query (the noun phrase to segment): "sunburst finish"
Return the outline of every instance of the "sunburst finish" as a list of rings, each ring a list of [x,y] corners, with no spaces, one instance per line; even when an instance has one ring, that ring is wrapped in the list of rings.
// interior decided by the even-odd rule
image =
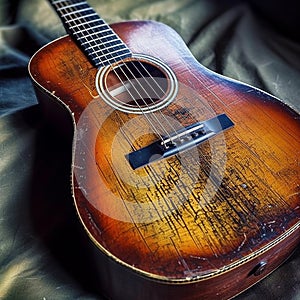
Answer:
[[[167,26],[158,23],[138,21],[115,24],[111,26],[133,53],[140,53],[160,60],[174,72],[179,87],[175,98],[166,106],[150,114],[138,114],[121,111],[107,104],[99,95],[96,85],[97,71],[68,35],[54,41],[35,54],[30,63],[29,70],[43,105],[48,102],[65,108],[66,115],[72,116],[74,131],[72,178],[72,190],[77,211],[84,228],[99,249],[103,267],[110,275],[103,279],[103,290],[115,299],[161,299],[165,297],[175,299],[198,299],[229,298],[239,293],[274,270],[291,252],[299,241],[300,211],[300,116],[273,97],[250,86],[225,78],[206,69],[195,60],[177,34]],[[203,121],[225,112],[234,123],[234,127],[198,146],[172,157],[154,162],[136,170],[132,169],[125,157],[129,152],[154,142],[158,137],[152,126],[169,128],[169,119],[183,127],[198,121]],[[266,262],[265,272],[253,275],[260,262]]]

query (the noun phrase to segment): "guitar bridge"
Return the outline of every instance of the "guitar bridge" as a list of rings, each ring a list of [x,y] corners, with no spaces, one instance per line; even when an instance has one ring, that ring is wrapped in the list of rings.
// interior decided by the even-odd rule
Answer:
[[[134,170],[147,165],[153,162],[172,156],[196,146],[218,134],[234,126],[234,124],[226,114],[221,114],[203,122],[198,122],[181,129],[167,137],[164,137],[160,140],[158,140],[147,146],[125,155],[126,158],[131,166]]]

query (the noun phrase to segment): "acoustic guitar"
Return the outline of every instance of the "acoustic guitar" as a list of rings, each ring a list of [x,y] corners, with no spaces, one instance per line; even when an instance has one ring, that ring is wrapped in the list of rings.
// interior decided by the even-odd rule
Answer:
[[[285,104],[269,94],[253,87],[214,73],[197,62],[176,32],[168,26],[152,21],[131,21],[108,25],[84,0],[52,0],[51,4],[61,19],[68,33],[39,50],[30,61],[29,70],[41,107],[61,132],[70,125],[73,139],[71,178],[72,193],[79,218],[89,237],[97,247],[101,278],[99,285],[108,299],[226,299],[234,297],[266,276],[280,265],[294,250],[300,239],[300,124],[299,115]]]

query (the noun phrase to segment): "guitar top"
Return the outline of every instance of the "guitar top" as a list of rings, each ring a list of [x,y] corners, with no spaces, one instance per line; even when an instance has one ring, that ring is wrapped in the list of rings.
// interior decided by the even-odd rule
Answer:
[[[108,26],[85,1],[51,1],[70,34],[48,44],[34,55],[29,64],[29,71],[41,102],[47,111],[55,107],[52,122],[57,123],[62,110],[67,120],[71,119],[74,131],[72,177],[72,192],[79,217],[88,234],[100,251],[109,279],[103,279],[103,290],[114,299],[133,299],[130,291],[124,291],[126,277],[118,278],[124,271],[130,278],[131,288],[149,292],[149,296],[135,295],[136,299],[161,299],[166,296],[175,299],[229,298],[241,292],[274,270],[291,252],[299,242],[300,212],[300,116],[274,97],[258,89],[224,77],[205,68],[195,60],[180,37],[168,26],[156,22],[146,21],[124,22]]]

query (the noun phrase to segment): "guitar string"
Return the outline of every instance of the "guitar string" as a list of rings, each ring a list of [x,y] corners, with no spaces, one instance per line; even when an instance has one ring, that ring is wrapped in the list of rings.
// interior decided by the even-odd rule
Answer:
[[[191,170],[186,170],[188,172]],[[77,23],[73,20],[75,23],[75,24]],[[199,164],[199,162],[196,163]]]
[[[195,78],[195,79],[199,81],[203,87],[209,91],[209,93],[210,93],[221,102],[223,102],[216,94],[197,77],[192,74]],[[80,26],[83,24],[76,24],[76,23],[77,22],[72,19],[67,21],[71,21],[75,22],[75,24],[75,26]],[[141,65],[142,69],[143,67],[145,71],[148,72],[148,71],[140,61],[138,61]],[[150,73],[148,73],[149,77],[149,78],[153,79],[156,84],[158,83],[152,77]],[[68,2],[66,1],[52,1],[53,3],[57,2],[60,4],[62,4],[62,2]],[[87,3],[86,1],[82,1],[74,4],[77,5],[80,3]],[[129,95],[131,95],[131,97],[135,97],[130,93],[132,92],[128,91]],[[139,71],[135,64],[132,65]],[[162,92],[164,90],[158,85]],[[190,99],[188,97],[186,100],[190,101]],[[111,29],[105,22],[104,24],[106,25]],[[84,29],[85,31],[89,30],[89,28],[88,29]],[[91,45],[92,48],[97,46],[93,46]],[[160,97],[158,96],[160,95],[156,94],[157,97]],[[124,86],[126,88],[127,88],[125,84]],[[116,37],[118,36],[115,33]],[[73,2],[75,1],[71,1],[69,2]],[[85,19],[84,15],[83,18],[84,19]],[[150,83],[149,86],[150,87],[151,87]],[[91,6],[90,9],[92,10]],[[86,40],[89,42],[91,41]],[[104,36],[103,36],[104,38],[106,37]],[[115,75],[118,76],[118,75],[119,74]],[[149,98],[151,98],[150,95]],[[142,75],[141,72],[140,74]],[[67,9],[66,7],[65,9]],[[70,12],[72,12],[71,10]]]
[[[124,88],[136,104],[137,107],[142,111],[142,110],[139,104],[128,88],[126,84],[124,84],[124,83],[117,72],[113,69],[113,71],[120,82],[121,83],[123,83]],[[149,118],[147,114],[143,113],[143,114],[148,122],[151,126],[153,130],[162,141],[164,139],[163,138],[159,132]],[[61,1],[53,4],[59,8],[62,8],[68,13],[66,14],[74,12],[70,7],[66,7],[61,3],[67,1]],[[68,21],[71,22],[75,23],[74,27],[75,26],[80,26],[81,24],[82,23],[76,24],[76,21],[77,20],[72,19],[72,18],[68,20],[68,16],[64,16],[62,13],[62,17]],[[85,35],[81,37],[85,39],[87,44],[89,44],[91,48],[98,47],[91,45],[91,41],[87,39]],[[113,59],[114,57],[109,53],[107,54],[103,54],[107,61],[111,60],[109,59],[111,58],[107,58],[107,55],[110,55]],[[135,88],[136,87],[132,84],[131,86],[138,92]],[[105,36],[101,36],[101,38],[106,38]],[[127,76],[129,83],[131,81]],[[109,29],[113,32],[108,25],[107,25]],[[78,13],[74,13],[75,17]],[[84,15],[83,17],[82,15],[82,19],[85,19]],[[99,61],[101,61],[100,57],[98,57]],[[123,72],[123,73],[126,77],[127,75]],[[93,9],[89,7],[91,11]],[[85,0],[84,3],[86,3],[87,4]],[[100,48],[98,49],[102,51]],[[141,99],[143,99],[141,95]],[[104,25],[106,25],[105,22]]]
[[[198,79],[200,78],[196,78],[202,85],[203,87],[204,85],[204,89],[205,88],[215,97],[220,101],[221,101],[221,99],[207,87],[205,86],[207,85],[203,84],[203,82]],[[143,64],[142,65],[141,63],[142,67],[144,67]],[[135,63],[134,66],[136,69]],[[130,91],[127,92],[130,94]],[[77,25],[80,26],[80,25],[81,24]]]
[[[196,163],[199,164],[199,162]],[[188,171],[190,170],[185,170]],[[76,22],[75,23],[76,25]]]
[[[201,83],[203,82],[198,79],[200,78],[196,78],[196,80],[197,80],[209,91],[212,95],[220,100],[218,96],[214,93],[207,87],[206,88],[205,84]],[[128,93],[130,94],[129,90]],[[158,135],[159,137],[159,134]]]
[[[135,146],[131,143],[129,139],[127,137],[127,140],[131,146],[133,150],[137,150]],[[117,114],[118,115],[120,120],[122,120],[123,126],[124,124],[124,123],[122,119],[119,114],[118,110],[116,110]],[[72,19],[67,20],[70,21],[71,21],[77,25],[76,23],[76,19],[75,21]],[[159,132],[156,132],[157,135],[160,136]],[[85,18],[83,15],[82,19],[85,20]],[[90,45],[90,41],[88,40],[87,41]],[[127,90],[129,94],[130,94],[130,91]],[[148,123],[152,124],[151,123],[150,120]],[[61,2],[60,4],[62,5]],[[59,6],[58,4],[57,6]]]
[[[161,140],[164,141],[164,138],[159,132],[156,128],[157,124],[161,128],[167,138],[168,137],[172,142],[172,137],[169,132],[162,124],[155,114],[152,115],[156,122],[155,126],[146,114],[148,113],[143,113],[149,123],[154,131]],[[114,71],[119,80],[124,86],[126,90],[138,107],[142,110],[135,98],[128,89],[126,85],[119,76],[117,72]],[[177,131],[168,119],[163,115],[161,111],[159,112],[168,125],[173,131],[176,138]],[[58,8],[62,8],[69,13],[73,12],[72,8],[77,5],[72,5],[72,7],[59,7],[59,5],[64,5],[61,3],[67,1],[60,1],[59,3],[55,3]],[[155,102],[138,80],[137,82],[144,91],[148,98],[154,103]],[[138,94],[139,96],[144,102],[147,106],[147,104],[140,93],[135,87],[133,83],[132,86]],[[71,19],[66,21],[75,22],[75,26],[79,26],[83,24],[76,24],[76,20]],[[152,77],[151,74],[148,73],[152,79],[159,87],[163,92],[163,90]],[[123,73],[126,77],[128,82],[131,82],[126,73],[122,70]],[[132,72],[127,66],[126,62],[124,64],[130,73],[134,76]],[[150,84],[148,80],[144,80],[146,81],[149,87],[153,89],[152,85]],[[93,46],[91,45],[89,40],[85,39],[90,45],[92,49],[98,45]],[[140,72],[141,77],[145,78],[137,67],[133,64],[136,69]],[[107,27],[115,34],[109,26],[101,19]],[[138,61],[143,68],[145,68],[142,63]],[[109,62],[110,58],[107,58],[107,55],[104,55]],[[159,96],[156,92],[156,95],[159,99]],[[98,47],[101,52],[103,50],[99,48],[99,45]],[[113,55],[109,54],[114,59]],[[87,5],[86,1],[83,2]],[[86,19],[83,15],[83,19]],[[84,30],[90,30],[85,28]],[[88,6],[91,10],[93,9]],[[76,15],[76,13],[73,14]],[[105,38],[105,36],[102,37]]]
[[[165,118],[168,122],[170,128],[172,128],[173,132],[174,134],[175,132],[175,138],[177,133],[175,128],[173,126],[169,121],[169,120]],[[153,125],[152,128],[152,130],[153,128],[155,133],[156,131],[157,136],[159,136],[161,140],[163,140],[162,136],[160,134]],[[133,98],[132,94],[131,93],[127,88],[125,85],[125,87],[129,95]],[[147,116],[148,115],[145,115],[147,119],[149,124],[151,125],[152,123]],[[150,75],[149,78],[152,78],[155,83],[159,86],[152,76],[148,73]],[[139,60],[140,65],[147,71],[144,66]],[[77,26],[80,26],[80,24],[78,25],[74,20],[70,20],[68,21],[73,21]],[[150,85],[147,79],[148,86],[152,87],[151,83]],[[134,63],[134,67],[139,71],[135,65]],[[169,135],[168,131],[166,131],[167,135]],[[158,121],[157,117],[155,115],[156,120]],[[85,19],[84,15],[83,17],[82,15],[83,19]],[[159,124],[160,126],[160,122],[156,122]],[[165,127],[161,127],[164,129],[165,131]],[[170,136],[170,140],[172,141],[172,139]],[[83,3],[87,4],[86,1]],[[75,6],[77,5],[73,5],[71,6]],[[91,10],[93,9],[89,7]],[[158,93],[157,96],[158,97],[159,97]],[[119,75],[117,74],[116,74],[117,76]],[[150,95],[149,98],[151,98]],[[64,2],[66,1],[61,1]],[[126,63],[125,65],[127,66]],[[129,70],[131,71],[130,68]],[[121,82],[120,78],[119,79]],[[104,23],[105,25],[105,22]],[[109,29],[109,26],[108,27]],[[162,91],[162,88],[161,89]]]
[[[201,78],[194,76],[197,81],[200,82],[201,85],[215,98],[222,103],[223,103],[222,99],[213,91],[203,82],[204,81],[199,79]],[[139,61],[138,61],[141,67],[144,68],[145,68],[143,64]],[[135,66],[137,65],[133,64],[134,67],[139,71],[139,69]],[[280,197],[280,198],[286,205],[286,202]],[[148,75],[150,75],[149,78],[152,78],[151,74]],[[154,80],[153,81],[154,83],[158,83]],[[189,97],[187,100],[190,102],[190,101]],[[149,84],[149,86],[150,86],[152,87],[153,86]],[[144,70],[148,71],[147,69]],[[148,81],[147,82],[148,84]]]
[[[157,177],[158,175],[157,173],[152,166],[150,167],[148,166],[148,170],[150,168],[150,170],[152,170],[152,174],[156,174]],[[191,173],[190,171],[192,170],[187,170],[185,166],[184,167],[186,170],[186,174],[190,174]],[[170,204],[167,202],[165,198],[163,198],[167,206],[169,207]],[[180,193],[182,192],[178,186],[175,187],[177,187],[177,191]],[[189,193],[193,192],[191,191],[193,190],[189,187],[186,188],[189,190]],[[170,164],[170,168],[171,166],[173,170],[174,170],[172,166]],[[196,175],[197,177],[197,174],[193,174]],[[181,178],[180,181],[182,182]]]
[[[129,144],[131,144],[131,146],[134,150],[135,149],[134,145],[130,142]],[[118,115],[120,119],[121,119],[119,115],[119,112]],[[74,22],[75,24],[77,23],[75,22]],[[123,122],[122,120],[123,124],[125,123]],[[75,20],[70,20],[73,21]],[[118,111],[117,110],[117,112],[118,112]],[[159,133],[158,134],[159,136]],[[128,139],[127,140],[128,142]]]
[[[68,1],[52,1],[52,4],[59,10],[66,10],[67,13],[70,13],[75,12],[71,9],[73,8],[80,4],[86,4],[89,9],[94,12],[94,10],[88,5],[86,1],[82,1],[80,2],[74,3],[71,1],[73,4],[65,6],[63,3]],[[148,77],[153,79],[153,80],[161,90],[162,92],[163,90],[157,83],[148,71],[140,61],[138,61],[140,64],[150,76]],[[76,24],[76,20],[72,19],[66,20],[75,23],[75,26],[79,26],[83,24],[80,24],[82,23]],[[126,85],[124,85],[127,90],[128,94],[134,99],[134,97],[131,93],[127,88]],[[156,130],[154,126],[153,127],[153,128],[160,138],[161,136]],[[90,41],[86,39],[86,40],[90,45],[93,49],[95,47],[90,44]],[[84,14],[83,16],[79,16],[84,20],[86,20]],[[152,86],[147,80],[148,86],[152,88]],[[111,28],[106,24],[103,20],[104,25],[106,25],[110,30]],[[137,65],[133,64],[136,69],[140,72],[140,70],[135,66]],[[67,17],[62,14],[62,18],[63,17],[67,19]],[[115,74],[117,75],[121,83],[122,82],[118,75],[119,74]],[[78,13],[74,13],[75,17]],[[153,100],[149,95],[148,97],[152,100]],[[157,98],[158,97],[160,95],[156,94]],[[84,30],[90,30],[85,28]],[[169,135],[168,131],[166,135]],[[137,105],[139,106],[138,102]],[[100,57],[99,60],[101,60]],[[160,122],[157,123],[160,124]],[[113,57],[111,54],[110,55]]]

